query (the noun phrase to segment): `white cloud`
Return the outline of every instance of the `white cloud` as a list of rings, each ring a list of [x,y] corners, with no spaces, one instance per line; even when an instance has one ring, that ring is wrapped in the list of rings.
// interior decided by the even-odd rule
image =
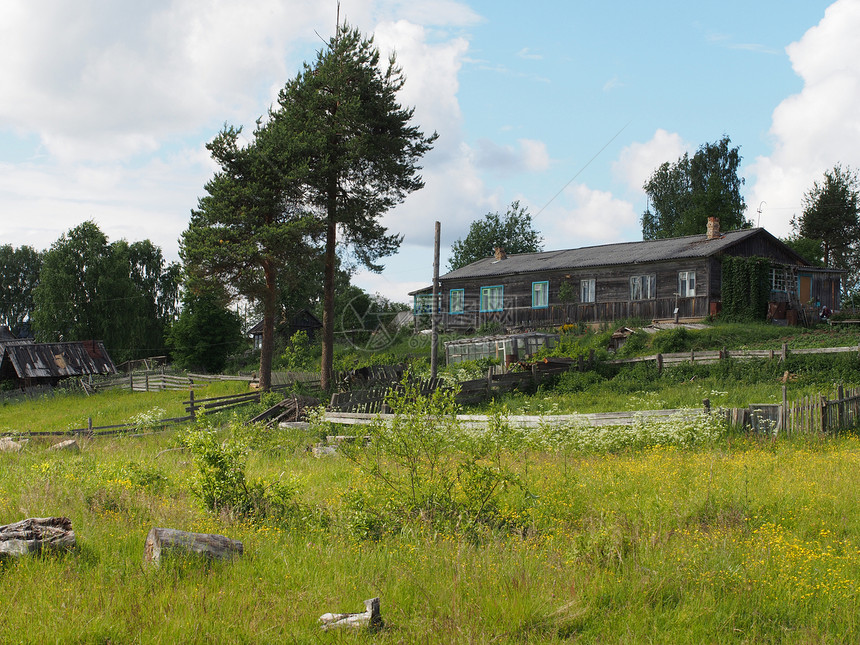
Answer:
[[[642,188],[656,169],[664,162],[675,162],[690,148],[677,133],[670,133],[662,129],[658,129],[650,141],[643,143],[635,142],[622,150],[617,161],[612,162],[612,172],[617,179],[624,182],[633,190],[642,193]]]
[[[611,192],[592,189],[583,184],[574,184],[565,189],[559,204],[548,210],[540,216],[543,227],[542,232],[547,242],[547,249],[571,248],[618,241],[622,239],[641,239],[638,217],[631,203],[614,197]]]
[[[806,32],[802,38],[787,48],[793,68],[805,83],[801,92],[786,99],[774,110],[770,134],[774,142],[773,152],[769,157],[759,156],[749,168],[755,182],[747,199],[750,217],[757,220],[756,208],[765,200],[760,224],[778,236],[789,234],[791,216],[800,214],[802,196],[825,171],[838,163],[860,168],[860,113],[856,110],[860,100],[860,68],[855,64],[860,56],[860,40],[855,36],[860,28],[860,3],[855,0],[839,0],[828,8],[819,24]]]

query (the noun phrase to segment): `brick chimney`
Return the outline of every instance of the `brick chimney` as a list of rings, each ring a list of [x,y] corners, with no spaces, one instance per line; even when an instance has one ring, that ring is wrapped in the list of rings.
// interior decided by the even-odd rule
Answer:
[[[495,260],[497,261],[506,259],[506,254],[503,248],[499,246],[495,247]]]
[[[707,231],[706,238],[709,240],[717,239],[720,238],[720,231],[719,218],[715,217],[709,217],[707,223]]]

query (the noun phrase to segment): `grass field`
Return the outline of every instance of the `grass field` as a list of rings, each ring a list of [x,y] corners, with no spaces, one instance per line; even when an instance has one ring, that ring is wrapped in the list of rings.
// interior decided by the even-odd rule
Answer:
[[[175,642],[198,643],[368,642],[381,643],[727,642],[850,643],[860,640],[860,495],[852,483],[860,466],[860,441],[854,436],[771,441],[730,434],[696,436],[697,427],[684,429],[688,439],[636,445],[608,442],[584,451],[563,438],[546,444],[507,434],[475,458],[474,447],[439,445],[433,468],[417,471],[426,489],[450,465],[450,505],[401,505],[377,475],[403,482],[410,469],[394,451],[383,454],[357,449],[347,457],[315,459],[305,449],[316,437],[287,430],[263,432],[233,427],[201,430],[218,445],[241,445],[246,482],[264,481],[288,500],[267,514],[207,511],[200,498],[201,453],[190,451],[187,428],[143,437],[102,438],[86,443],[79,454],[47,452],[47,441],[33,440],[22,454],[0,453],[0,525],[29,517],[63,515],[71,517],[79,542],[74,552],[3,561],[0,565],[3,610],[0,614],[0,642],[123,643]],[[142,566],[144,538],[152,526],[223,534],[244,542],[245,555],[231,563],[170,559],[157,571]],[[378,634],[323,634],[315,621],[323,612],[360,611],[364,599],[379,595],[386,627]],[[479,509],[469,493],[483,488],[468,477],[495,475],[498,486]],[[425,438],[435,430],[406,421],[403,430]],[[485,469],[474,471],[456,455],[464,454]],[[119,394],[109,405],[124,405]]]

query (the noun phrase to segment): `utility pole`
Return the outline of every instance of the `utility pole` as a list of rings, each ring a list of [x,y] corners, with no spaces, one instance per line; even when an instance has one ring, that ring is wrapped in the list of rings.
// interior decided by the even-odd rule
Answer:
[[[435,228],[433,278],[431,321],[431,378],[435,379],[437,377],[438,365],[438,322],[439,314],[438,309],[439,273],[440,251],[440,237],[441,225],[439,221],[435,221]]]

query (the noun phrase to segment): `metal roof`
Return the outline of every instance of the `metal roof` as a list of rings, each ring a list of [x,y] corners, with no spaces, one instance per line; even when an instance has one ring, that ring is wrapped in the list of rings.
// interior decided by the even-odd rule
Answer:
[[[440,280],[462,279],[534,272],[636,264],[678,259],[711,257],[718,255],[738,243],[758,235],[763,235],[780,245],[784,246],[780,241],[762,228],[753,228],[722,233],[718,238],[709,240],[704,234],[675,238],[618,243],[564,250],[510,255],[505,259],[497,260],[493,257],[483,259],[440,276]],[[785,250],[804,265],[809,263],[786,246]]]

